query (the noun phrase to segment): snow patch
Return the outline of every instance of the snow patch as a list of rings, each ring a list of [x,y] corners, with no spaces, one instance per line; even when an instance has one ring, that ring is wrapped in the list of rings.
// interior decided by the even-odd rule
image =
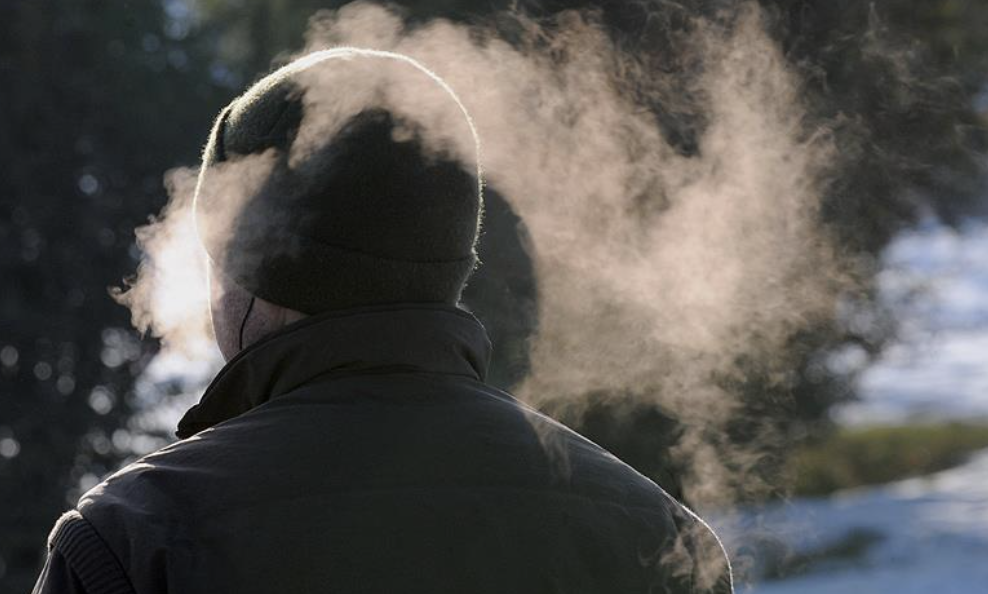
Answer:
[[[861,400],[834,411],[836,421],[845,424],[897,423],[917,419],[942,420],[969,420],[973,417],[988,418],[988,223],[971,220],[957,230],[932,221],[899,235],[884,253],[884,270],[879,274],[880,297],[896,314],[902,325],[900,336],[859,379],[857,387]]]

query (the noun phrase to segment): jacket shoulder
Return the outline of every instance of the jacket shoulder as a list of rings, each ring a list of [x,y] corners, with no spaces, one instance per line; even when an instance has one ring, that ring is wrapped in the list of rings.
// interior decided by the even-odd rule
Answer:
[[[73,510],[61,515],[48,537],[48,558],[43,572],[34,591],[39,593],[52,592],[84,592],[88,594],[134,594],[134,589],[119,560],[90,522],[77,511]]]
[[[83,495],[77,505],[77,515],[89,524],[118,562],[123,572],[133,585],[134,590],[142,593],[153,594],[166,592],[168,577],[176,562],[175,556],[185,549],[174,545],[186,539],[184,522],[169,475],[170,449],[146,457],[123,468]]]

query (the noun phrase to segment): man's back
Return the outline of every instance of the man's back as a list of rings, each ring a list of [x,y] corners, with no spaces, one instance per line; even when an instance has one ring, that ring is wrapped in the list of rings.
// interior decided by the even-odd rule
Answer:
[[[309,319],[255,346],[231,362],[180,427],[187,433],[217,424],[130,467],[83,497],[74,524],[92,528],[109,547],[136,592],[674,592],[731,591],[726,559],[709,529],[652,483],[597,446],[482,382],[490,345],[474,318],[450,306],[411,306],[364,309]],[[711,572],[719,576],[718,584],[708,588]]]

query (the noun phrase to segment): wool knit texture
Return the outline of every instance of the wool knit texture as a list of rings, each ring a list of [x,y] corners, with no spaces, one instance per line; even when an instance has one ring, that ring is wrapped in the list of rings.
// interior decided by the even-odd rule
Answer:
[[[220,113],[205,150],[196,199],[196,219],[203,245],[215,265],[244,289],[265,300],[309,314],[363,305],[405,302],[456,303],[477,261],[475,247],[482,209],[476,178],[451,159],[427,153],[418,134],[395,136],[396,120],[387,110],[371,106],[345,122],[338,131],[301,159],[288,159],[300,126],[305,125],[303,96],[306,91],[297,81],[297,72],[285,67],[255,84]],[[270,172],[247,188],[243,206],[232,210],[219,203],[227,193],[210,175],[219,164],[241,162],[271,150],[275,160]],[[415,130],[414,122],[400,122],[403,131]]]

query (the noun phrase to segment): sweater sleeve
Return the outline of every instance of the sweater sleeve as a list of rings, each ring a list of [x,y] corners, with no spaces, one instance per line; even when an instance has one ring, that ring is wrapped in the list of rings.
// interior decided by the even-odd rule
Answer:
[[[90,523],[78,511],[70,511],[62,516],[55,524],[48,541],[48,558],[32,594],[136,594],[119,561]]]

